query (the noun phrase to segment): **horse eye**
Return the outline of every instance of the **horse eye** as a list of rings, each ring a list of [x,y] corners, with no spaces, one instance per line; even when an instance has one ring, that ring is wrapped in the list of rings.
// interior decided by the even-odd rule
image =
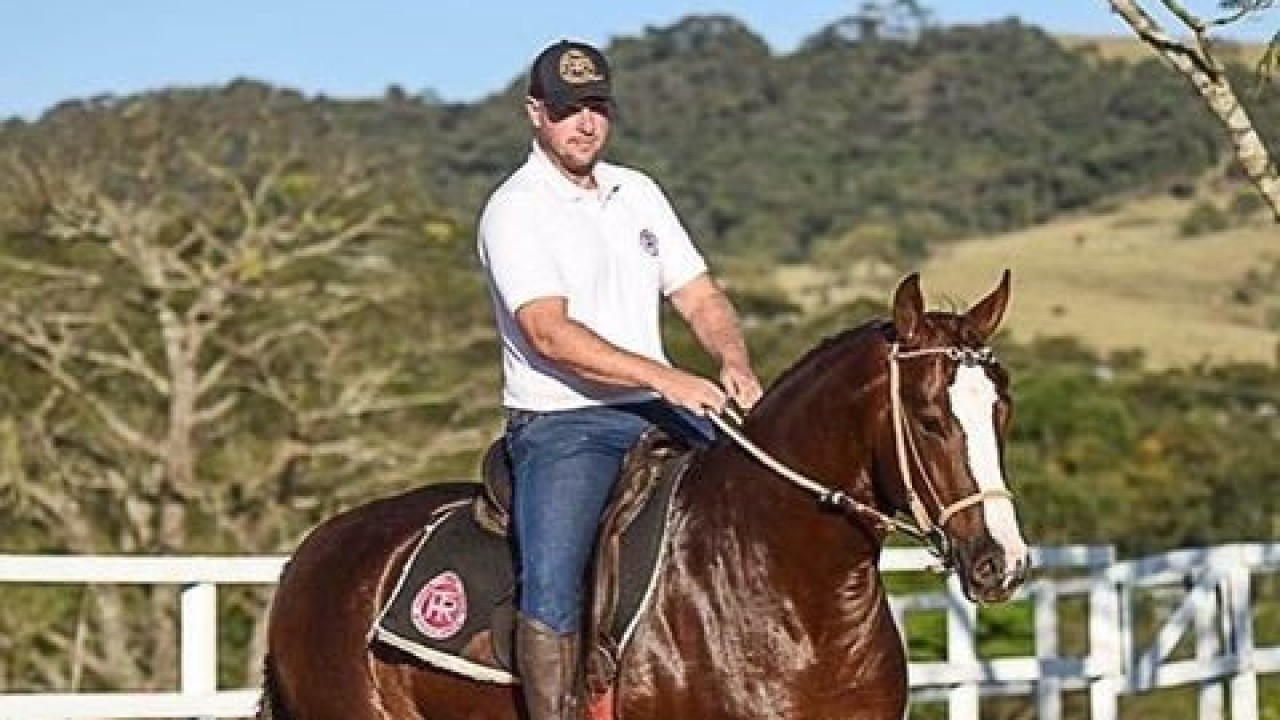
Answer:
[[[942,436],[945,431],[945,425],[940,417],[932,415],[927,415],[920,418],[920,424],[922,429],[927,433],[936,436]]]

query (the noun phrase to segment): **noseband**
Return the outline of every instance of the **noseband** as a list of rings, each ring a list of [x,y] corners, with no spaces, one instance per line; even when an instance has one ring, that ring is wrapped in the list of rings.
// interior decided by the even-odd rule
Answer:
[[[840,509],[851,515],[870,518],[879,531],[889,532],[895,529],[927,543],[930,549],[944,564],[949,563],[949,543],[945,531],[948,521],[961,511],[992,499],[1012,499],[1012,494],[1005,489],[982,490],[944,506],[926,470],[905,417],[901,395],[900,361],[904,360],[939,355],[945,356],[960,365],[974,367],[995,363],[994,354],[988,346],[978,349],[948,346],[902,351],[897,342],[889,346],[888,359],[892,422],[899,468],[914,524],[908,523],[852,498],[843,492],[814,481],[777,460],[745,436],[737,426],[742,424],[742,418],[730,409],[723,412],[732,422],[715,413],[708,416],[715,425],[751,455],[785,479],[816,497],[820,504]],[[940,511],[936,522],[931,519],[915,488],[913,480],[917,472]]]

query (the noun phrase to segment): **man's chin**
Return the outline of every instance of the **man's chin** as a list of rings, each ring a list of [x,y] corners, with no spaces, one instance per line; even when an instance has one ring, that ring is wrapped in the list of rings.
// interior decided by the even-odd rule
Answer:
[[[597,158],[594,156],[589,159],[580,162],[575,159],[573,162],[564,164],[565,170],[570,174],[576,177],[582,178],[586,178],[591,176],[595,167]]]

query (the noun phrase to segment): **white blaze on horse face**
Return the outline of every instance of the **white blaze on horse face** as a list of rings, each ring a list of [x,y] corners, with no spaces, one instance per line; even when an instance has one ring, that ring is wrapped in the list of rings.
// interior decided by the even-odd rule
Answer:
[[[961,364],[948,391],[952,411],[965,434],[967,455],[970,470],[981,491],[1007,491],[1002,473],[993,411],[998,398],[995,386],[982,367]],[[1005,552],[1006,568],[1011,569],[1024,566],[1027,560],[1028,550],[1020,531],[1012,501],[1005,497],[987,499],[981,506],[989,533]]]

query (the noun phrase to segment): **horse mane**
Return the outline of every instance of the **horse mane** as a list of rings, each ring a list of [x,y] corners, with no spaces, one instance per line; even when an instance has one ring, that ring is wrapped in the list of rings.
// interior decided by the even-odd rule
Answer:
[[[866,335],[879,334],[883,340],[891,340],[895,334],[892,322],[883,318],[876,318],[854,327],[846,329],[834,335],[824,338],[779,375],[771,385],[771,389],[781,388],[787,385],[793,377],[818,363],[848,351],[848,347],[862,341]]]
[[[770,391],[784,387],[811,367],[828,365],[838,356],[849,351],[849,347],[865,340],[867,335],[878,335],[885,343],[898,340],[897,331],[891,319],[881,317],[872,319],[824,338],[779,375],[770,387]],[[949,298],[946,308],[926,312],[926,343],[950,342],[969,347],[981,347],[985,342],[966,321],[955,300]]]

